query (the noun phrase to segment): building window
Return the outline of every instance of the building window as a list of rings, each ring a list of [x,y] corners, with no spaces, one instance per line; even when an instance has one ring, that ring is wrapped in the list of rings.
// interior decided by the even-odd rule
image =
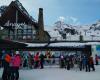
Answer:
[[[18,40],[22,40],[25,39],[23,40],[30,39],[35,39],[36,35],[36,31],[34,27],[35,26],[27,26],[29,25],[25,26],[27,25],[23,26],[25,25],[21,26],[22,27],[17,29],[17,34],[16,35],[13,33],[16,33],[11,31],[10,34],[10,38],[13,39],[14,39],[15,35],[16,36]]]

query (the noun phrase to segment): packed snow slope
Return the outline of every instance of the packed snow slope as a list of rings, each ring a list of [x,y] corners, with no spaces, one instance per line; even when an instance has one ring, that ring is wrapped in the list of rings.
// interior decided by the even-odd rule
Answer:
[[[66,69],[60,69],[56,66],[57,67],[54,66],[50,66],[52,67],[45,67],[45,69],[39,69],[25,70],[20,70],[20,79],[18,80],[100,80],[100,66],[96,66],[96,71],[95,72],[91,71],[91,72],[80,71],[77,69],[69,70],[69,71]],[[0,71],[0,78],[2,74],[2,68]]]

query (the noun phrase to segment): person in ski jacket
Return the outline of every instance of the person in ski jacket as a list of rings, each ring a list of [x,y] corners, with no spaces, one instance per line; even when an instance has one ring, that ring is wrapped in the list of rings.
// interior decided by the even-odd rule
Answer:
[[[9,66],[11,59],[11,57],[10,53],[7,53],[4,58],[3,64],[4,70],[3,68],[2,80],[9,80],[9,75],[10,73]]]
[[[97,55],[95,55],[95,61],[96,65],[98,65],[98,61],[99,59]]]
[[[89,57],[89,61],[90,69],[91,67],[94,72],[95,70],[93,58],[92,56]]]
[[[39,66],[39,59],[40,61],[39,57],[39,53],[38,51],[34,57],[34,61],[35,63],[34,68],[38,68]]]
[[[13,58],[11,62],[12,66],[12,73],[11,80],[18,80],[19,78],[19,69],[21,62],[21,58],[19,52],[20,51],[16,51],[15,56],[14,54]]]

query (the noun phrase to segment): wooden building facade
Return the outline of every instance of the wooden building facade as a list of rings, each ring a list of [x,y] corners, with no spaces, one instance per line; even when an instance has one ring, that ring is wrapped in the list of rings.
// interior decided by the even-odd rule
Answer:
[[[30,16],[26,10],[18,0],[14,0],[16,1],[12,1],[8,7],[6,7],[5,11],[1,14],[0,21],[0,26],[4,27],[4,31],[8,34],[2,37],[5,39],[14,40],[27,42],[31,42],[35,41],[40,42],[40,41],[42,42],[49,41],[50,39],[50,38],[49,34],[45,31],[44,30],[43,14],[43,10],[41,7],[39,10],[39,16],[38,21],[37,21]]]

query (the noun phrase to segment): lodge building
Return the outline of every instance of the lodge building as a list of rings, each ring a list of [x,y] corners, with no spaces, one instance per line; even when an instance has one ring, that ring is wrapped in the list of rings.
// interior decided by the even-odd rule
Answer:
[[[44,26],[43,13],[43,9],[41,8],[39,8],[39,12],[38,21],[37,21],[29,15],[29,14],[19,1],[20,0],[14,0],[16,1],[12,1],[9,6],[4,7],[4,9],[2,13],[1,12],[0,21],[0,27],[1,25],[4,29],[3,30],[5,34],[3,37],[5,39],[20,41],[29,42],[48,42],[50,39],[50,34],[49,36],[48,32],[44,31]]]

